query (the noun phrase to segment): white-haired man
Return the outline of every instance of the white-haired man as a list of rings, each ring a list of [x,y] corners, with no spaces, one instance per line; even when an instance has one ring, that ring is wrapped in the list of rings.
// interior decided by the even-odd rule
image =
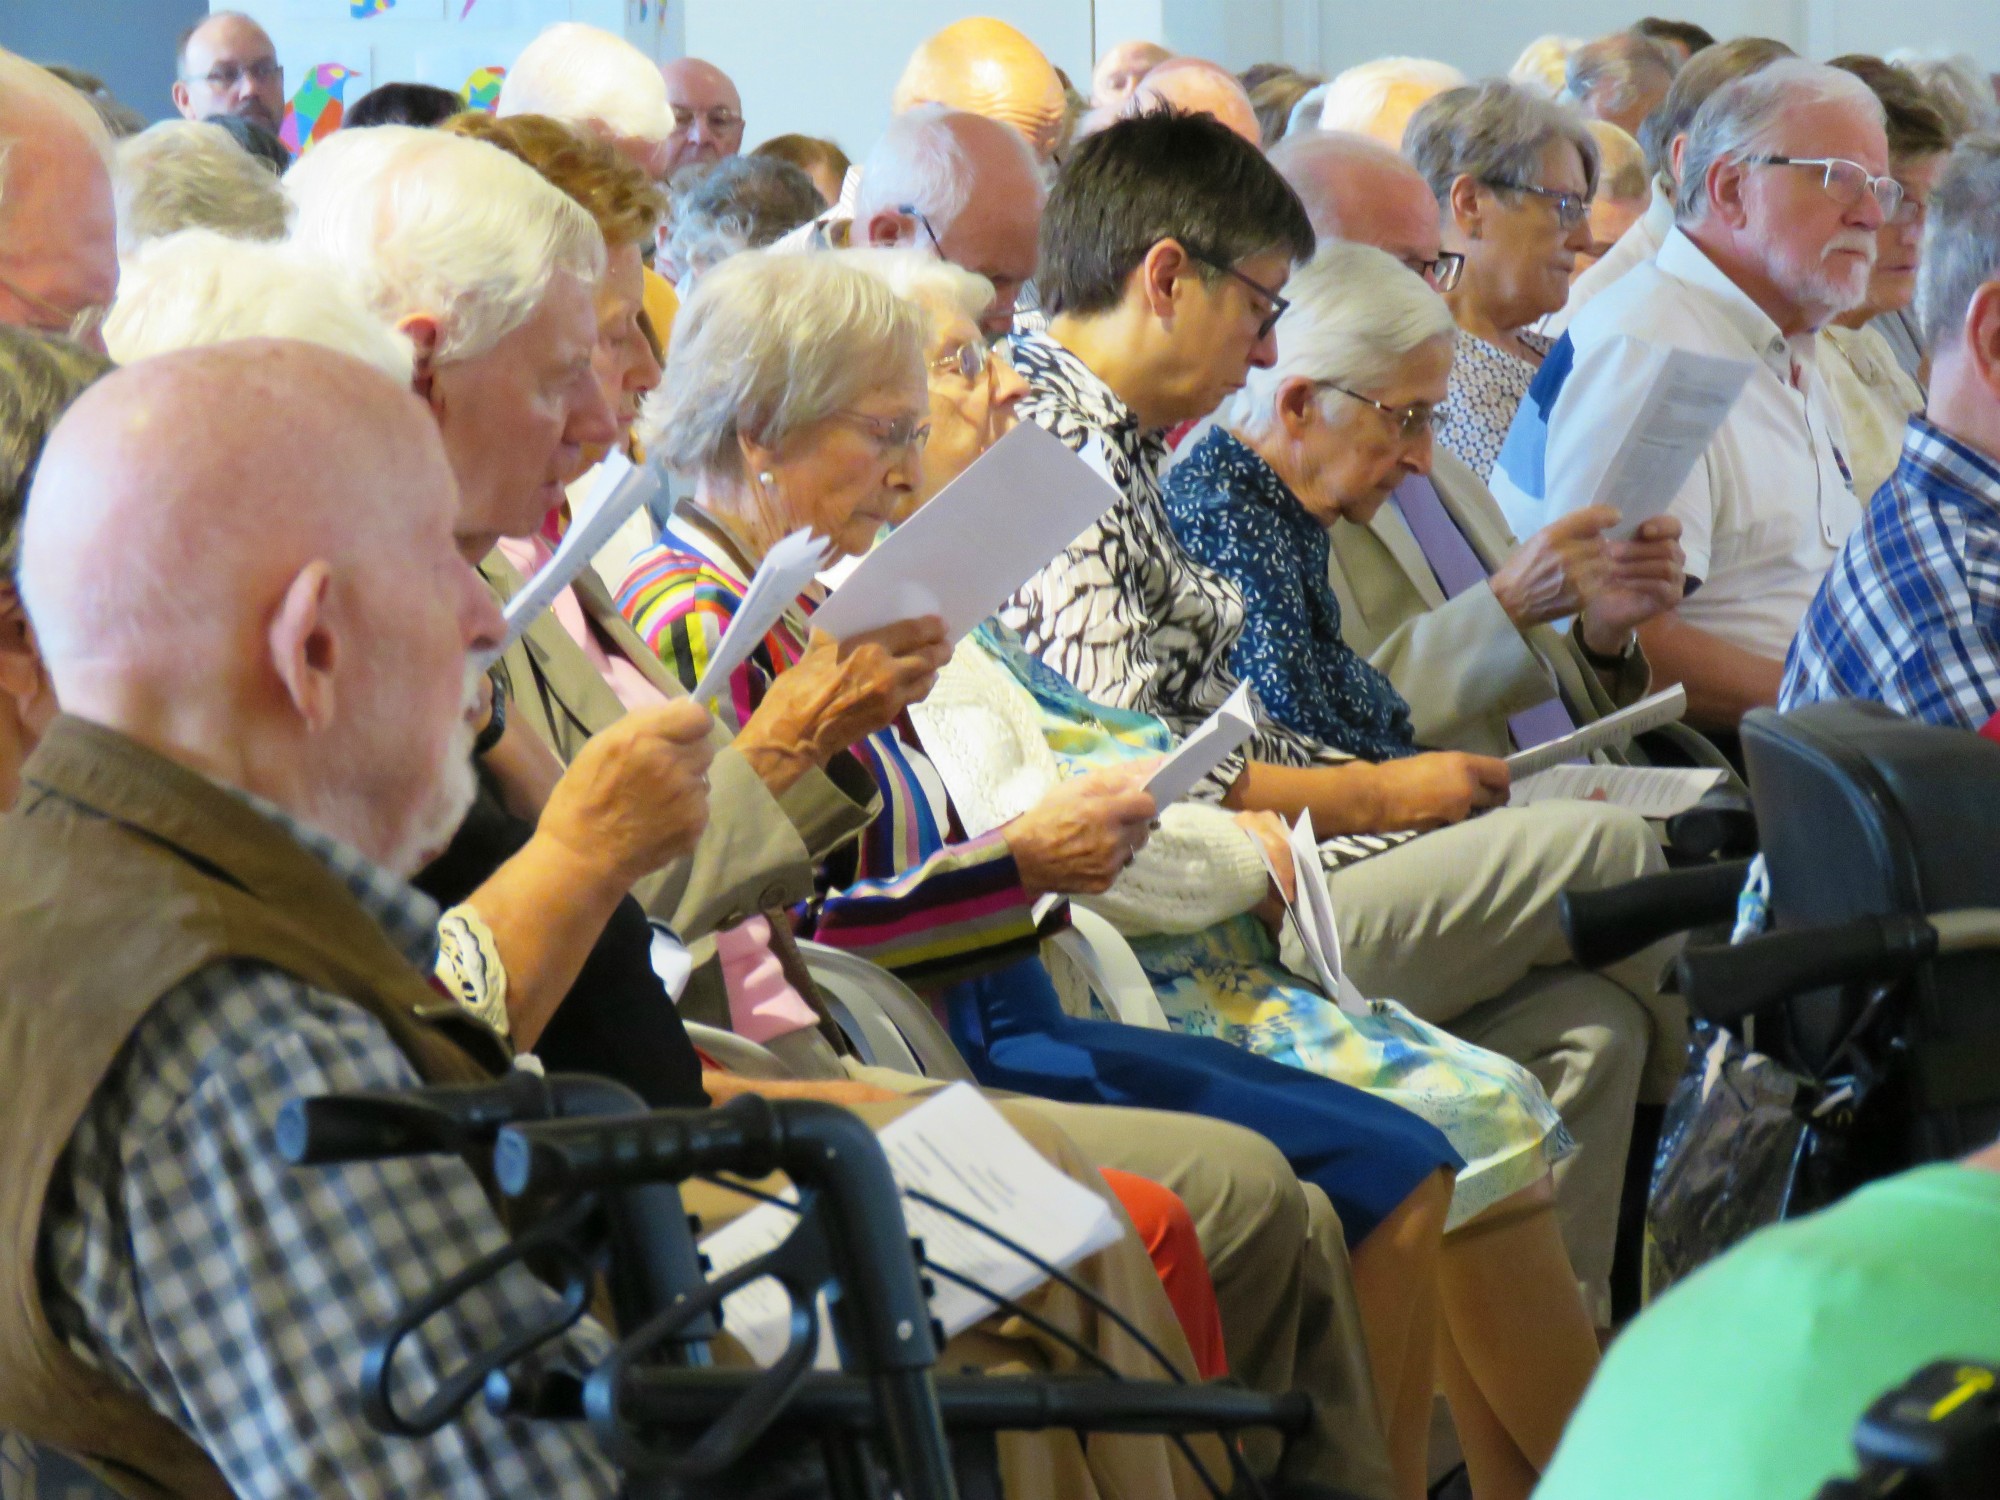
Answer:
[[[991,334],[1010,330],[1021,290],[1034,278],[1044,187],[1029,145],[1014,128],[990,118],[938,105],[920,105],[894,119],[864,164],[853,207],[852,245],[882,247],[905,246],[928,250],[992,281],[996,293],[981,326]]]
[[[182,36],[176,58],[177,77],[172,87],[172,101],[183,118],[199,121],[218,115],[234,115],[251,121],[274,134],[280,129],[285,109],[283,69],[270,36],[254,19],[238,11],[218,11],[193,24]]]
[[[650,175],[663,180],[669,171],[675,118],[660,68],[637,47],[611,32],[580,23],[564,22],[547,27],[517,55],[504,80],[494,112],[502,118],[523,114],[543,115],[601,136]]]
[[[1367,524],[1331,527],[1329,578],[1341,603],[1343,638],[1391,680],[1410,707],[1415,732],[1422,744],[1504,756],[1534,735],[1538,721],[1511,722],[1524,713],[1554,718],[1549,727],[1564,731],[1639,698],[1649,687],[1649,667],[1640,651],[1593,662],[1579,630],[1554,628],[1561,620],[1602,615],[1620,603],[1619,574],[1606,568],[1608,515],[1570,516],[1517,541],[1484,482],[1450,451],[1434,446],[1429,475],[1410,475]],[[1321,238],[1351,241],[1384,249],[1443,291],[1454,282],[1458,265],[1441,250],[1436,196],[1421,173],[1402,155],[1356,135],[1320,132],[1279,141],[1270,160],[1299,194]],[[1721,763],[1708,746],[1687,734],[1685,746],[1694,757]],[[1656,521],[1654,541],[1670,546],[1672,525]],[[1559,714],[1549,708],[1550,681],[1558,687]]]
[[[100,348],[99,328],[116,291],[118,273],[115,211],[109,166],[112,141],[86,98],[44,69],[0,49],[0,322],[69,334]]]
[[[1660,343],[1751,363],[1750,381],[1668,509],[1681,523],[1690,593],[1680,607],[1639,627],[1659,680],[1687,687],[1690,721],[1703,730],[1732,733],[1745,710],[1775,704],[1787,649],[1807,606],[1860,515],[1841,446],[1838,414],[1814,363],[1814,331],[1865,296],[1879,226],[1900,200],[1901,188],[1889,175],[1883,110],[1873,93],[1850,74],[1798,60],[1783,60],[1720,88],[1695,115],[1682,151],[1676,225],[1657,256],[1591,303],[1554,348],[1517,416],[1493,476],[1495,494],[1516,532],[1531,531],[1582,507],[1613,457],[1602,439],[1633,395],[1638,365]]]
[[[665,176],[691,165],[710,165],[740,152],[745,126],[739,90],[727,74],[713,64],[697,58],[683,57],[664,64],[661,69],[674,122],[669,142]]]
[[[1448,64],[1428,59],[1409,57],[1388,57],[1350,67],[1334,77],[1326,87],[1318,123],[1320,129],[1352,132],[1365,135],[1392,149],[1399,149],[1408,121],[1423,104],[1437,94],[1467,83],[1466,75]]]

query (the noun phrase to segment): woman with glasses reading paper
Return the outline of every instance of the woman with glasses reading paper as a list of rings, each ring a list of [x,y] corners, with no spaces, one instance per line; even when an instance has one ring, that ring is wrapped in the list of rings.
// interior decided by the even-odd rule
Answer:
[[[1443,246],[1463,257],[1463,273],[1445,294],[1454,318],[1468,337],[1461,340],[1436,438],[1483,478],[1490,474],[1514,415],[1552,343],[1531,326],[1564,306],[1577,256],[1591,248],[1590,210],[1597,185],[1599,158],[1595,140],[1574,112],[1502,80],[1449,90],[1429,100],[1412,118],[1404,138],[1404,152],[1425,176],[1439,202]]]

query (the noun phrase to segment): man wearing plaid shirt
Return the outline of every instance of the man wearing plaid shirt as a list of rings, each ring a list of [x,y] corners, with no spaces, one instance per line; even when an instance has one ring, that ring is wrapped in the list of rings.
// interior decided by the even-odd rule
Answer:
[[[1899,467],[1874,498],[1810,605],[1788,655],[1779,705],[1786,709],[1829,698],[1870,698],[1919,720],[1978,729],[2000,709],[2000,279],[2000,142],[1976,137],[1956,149],[1929,202],[1931,221],[1919,281],[1918,308],[1933,360],[1927,412],[1911,419]]]

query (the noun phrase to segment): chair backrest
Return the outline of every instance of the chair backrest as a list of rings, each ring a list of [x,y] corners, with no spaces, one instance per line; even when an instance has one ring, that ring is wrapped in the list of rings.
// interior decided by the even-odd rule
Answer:
[[[1123,1024],[1157,1030],[1170,1029],[1155,990],[1129,944],[1104,917],[1072,901],[1069,908],[1069,927],[1056,932],[1048,941],[1074,966],[1110,1016]]]
[[[1760,710],[1745,717],[1742,737],[1772,889],[1772,923],[1779,929],[1829,925],[1868,915],[1917,914],[2000,905],[2000,747],[1969,731],[1913,722],[1876,703],[1834,700],[1780,715]],[[1898,1030],[1906,1050],[1913,1131],[1908,1155],[1915,1161],[1955,1157],[1994,1139],[2000,1121],[2000,952],[1969,952],[1943,957],[1920,971],[1905,987]],[[1816,1070],[1859,1014],[1867,994],[1858,986],[1803,995],[1783,1006],[1784,1039],[1795,1063]]]
[[[973,1075],[925,1001],[883,968],[842,950],[803,940],[797,945],[808,969],[841,1030],[863,1062],[944,1081],[972,1081]]]
[[[683,1024],[691,1043],[726,1072],[753,1079],[790,1079],[797,1076],[791,1067],[762,1045],[724,1029],[684,1020]]]

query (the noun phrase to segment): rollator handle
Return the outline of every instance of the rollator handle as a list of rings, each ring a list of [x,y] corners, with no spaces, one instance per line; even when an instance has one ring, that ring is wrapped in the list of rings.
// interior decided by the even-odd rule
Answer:
[[[1895,915],[1867,917],[1835,926],[1790,930],[1758,937],[1738,945],[1687,949],[1677,961],[1680,991],[1693,1014],[1720,1023],[1730,1023],[1804,991],[1842,984],[1900,979],[1938,954],[1938,935],[1928,920],[1921,917]]]
[[[1736,899],[1748,877],[1749,860],[1737,860],[1665,872],[1594,891],[1566,892],[1559,900],[1559,920],[1577,963],[1587,968],[1599,968],[1628,957],[1661,940],[1690,929],[1728,920],[1734,915]]]

